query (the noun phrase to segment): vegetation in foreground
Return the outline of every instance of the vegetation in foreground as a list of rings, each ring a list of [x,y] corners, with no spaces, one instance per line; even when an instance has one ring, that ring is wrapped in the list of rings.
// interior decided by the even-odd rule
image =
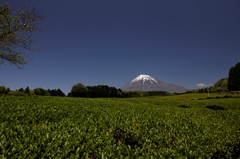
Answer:
[[[223,96],[208,98],[203,94],[188,94],[184,95],[159,97],[149,97],[125,99],[100,99],[57,97],[35,96],[0,96],[0,158],[12,158],[16,157],[25,158],[187,158],[238,158],[240,154],[240,111],[239,98],[235,98],[237,95],[227,98]]]

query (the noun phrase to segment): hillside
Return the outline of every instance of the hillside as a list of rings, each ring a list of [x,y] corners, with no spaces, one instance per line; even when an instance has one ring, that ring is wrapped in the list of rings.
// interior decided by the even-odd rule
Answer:
[[[220,80],[215,83],[210,89],[212,92],[227,92],[228,90],[227,85],[228,87],[228,78],[224,78]]]

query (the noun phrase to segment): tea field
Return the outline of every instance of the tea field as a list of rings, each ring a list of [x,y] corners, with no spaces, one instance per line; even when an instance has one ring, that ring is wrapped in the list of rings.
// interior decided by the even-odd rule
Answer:
[[[211,98],[206,98],[206,94],[187,94],[161,97],[148,97],[123,99],[111,98],[95,98],[97,99],[83,98],[53,97],[35,96],[0,96],[0,158],[85,158],[95,159],[102,158],[114,159],[117,158],[140,158],[144,159],[149,158],[240,158],[240,96],[211,95]]]

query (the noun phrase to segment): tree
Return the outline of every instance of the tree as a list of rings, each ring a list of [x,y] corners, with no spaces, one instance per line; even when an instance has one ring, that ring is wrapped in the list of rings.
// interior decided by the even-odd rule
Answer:
[[[52,90],[48,89],[48,93],[49,92],[51,96],[60,96],[64,97],[66,95],[60,90],[62,89],[54,89]]]
[[[9,4],[0,4],[0,64],[1,64],[5,61],[9,62],[9,63],[13,64],[19,68],[23,65],[27,63],[26,57],[23,55],[22,51],[25,50],[32,50],[31,47],[32,39],[31,41],[31,36],[34,31],[36,31],[37,27],[37,23],[40,18],[40,17],[36,12],[34,8],[32,9],[26,7],[20,8],[21,9],[15,11],[11,9]]]
[[[6,94],[10,92],[10,89],[5,87],[6,86],[0,86],[0,94]]]
[[[22,88],[18,89],[19,92],[24,93],[24,89]]]
[[[61,89],[57,89],[56,93],[57,91],[57,96],[62,96],[62,97],[66,96],[62,91]]]
[[[114,87],[110,87],[106,85],[88,86],[84,86],[83,84],[79,83],[75,85],[74,85],[71,90],[68,96],[75,97],[86,97],[95,98],[116,97],[121,98],[119,97],[124,97],[125,95],[122,91],[121,89],[118,89]]]
[[[230,68],[229,72],[228,83],[228,87],[229,91],[240,91],[240,63],[237,63],[235,66]]]
[[[92,86],[91,89],[91,93],[90,97],[95,97],[93,98],[102,97],[109,97],[109,87],[104,85],[98,85],[96,86]]]
[[[30,95],[30,90],[28,86],[27,86],[24,92],[26,94]]]
[[[110,87],[109,90],[109,97],[119,97],[118,91],[119,90],[114,87]]]
[[[79,84],[75,84],[72,88],[70,93],[69,96],[76,97],[87,97],[88,92],[88,88],[81,83],[77,83]]]
[[[34,91],[35,95],[49,96],[50,96],[50,93],[46,90],[42,88],[35,88]]]

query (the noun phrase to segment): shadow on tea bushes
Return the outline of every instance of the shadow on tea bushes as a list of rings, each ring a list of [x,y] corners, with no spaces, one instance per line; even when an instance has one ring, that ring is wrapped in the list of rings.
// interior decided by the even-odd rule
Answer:
[[[128,145],[132,147],[133,149],[136,145],[136,147],[142,147],[142,145],[140,145],[138,141],[134,138],[133,138],[131,134],[127,132],[120,128],[116,128],[114,132],[113,137],[117,142],[119,141],[123,142],[126,146]]]
[[[190,106],[186,105],[180,105],[177,107],[184,108],[192,108]]]
[[[205,107],[212,110],[226,110],[224,107],[216,105],[209,105]]]

